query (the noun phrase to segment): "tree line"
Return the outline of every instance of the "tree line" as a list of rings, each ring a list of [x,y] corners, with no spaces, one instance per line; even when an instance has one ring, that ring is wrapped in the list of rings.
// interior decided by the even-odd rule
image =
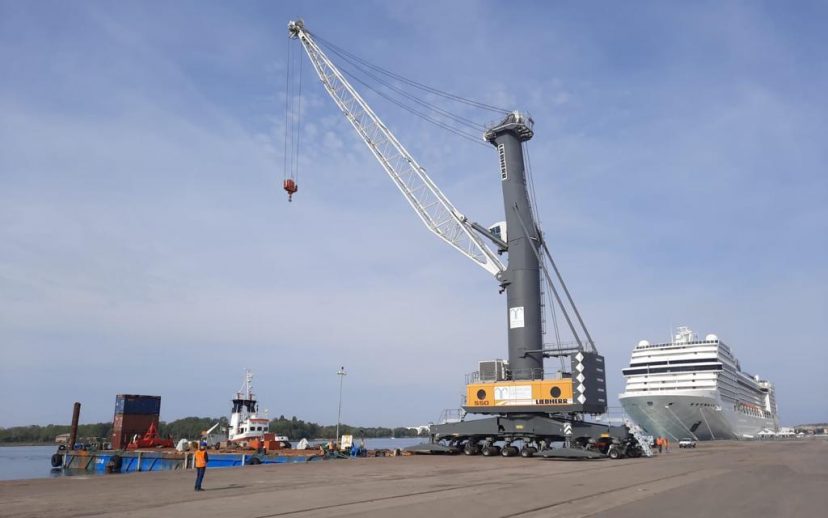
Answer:
[[[296,442],[302,438],[314,439],[319,438],[334,438],[336,434],[336,425],[321,425],[311,422],[306,422],[294,416],[288,419],[283,415],[270,421],[270,431],[277,435],[286,436]],[[339,425],[340,435],[350,434],[356,437],[374,438],[395,437],[410,437],[417,436],[417,431],[401,427],[392,428],[388,427],[363,427],[344,424]]]
[[[336,425],[323,425],[299,419],[295,416],[288,418],[282,415],[270,421],[270,432],[282,436],[287,436],[291,441],[298,442],[301,438],[314,439],[333,439],[336,432]],[[56,436],[70,432],[71,426],[50,424],[45,426],[35,425],[0,428],[0,444],[29,443],[54,443]],[[166,437],[171,436],[176,440],[183,438],[194,440],[199,438],[202,432],[207,430],[217,422],[221,422],[222,426],[227,427],[227,418],[187,417],[169,422],[160,421],[159,426],[160,435]],[[364,427],[340,424],[340,434],[352,434],[357,438],[408,437],[417,436],[417,431],[399,427]],[[103,423],[83,424],[78,426],[78,438],[91,437],[109,438],[112,433],[112,423]]]

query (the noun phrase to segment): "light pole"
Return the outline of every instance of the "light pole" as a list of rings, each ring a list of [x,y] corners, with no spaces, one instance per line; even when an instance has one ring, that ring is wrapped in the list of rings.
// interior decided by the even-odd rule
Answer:
[[[335,444],[338,444],[339,440],[339,431],[341,419],[342,397],[342,391],[344,376],[348,375],[347,374],[343,365],[337,372],[337,374],[340,378],[339,397],[338,419],[337,422],[336,431]]]

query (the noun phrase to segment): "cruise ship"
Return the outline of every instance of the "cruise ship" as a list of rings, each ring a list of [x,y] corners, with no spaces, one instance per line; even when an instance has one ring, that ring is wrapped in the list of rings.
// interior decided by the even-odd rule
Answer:
[[[715,335],[709,334],[701,341],[688,327],[680,327],[671,342],[652,344],[644,339],[634,348],[629,367],[623,370],[626,381],[625,392],[618,397],[627,415],[648,434],[665,437],[676,442],[685,437],[702,440],[755,438],[761,432],[777,432],[779,427],[773,384],[768,381],[742,371],[740,364],[729,347]]]

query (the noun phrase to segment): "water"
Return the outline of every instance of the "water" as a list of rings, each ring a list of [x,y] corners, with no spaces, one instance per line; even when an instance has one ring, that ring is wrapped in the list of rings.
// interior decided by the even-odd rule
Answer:
[[[0,480],[9,480],[56,477],[62,475],[62,470],[51,471],[50,457],[57,451],[56,445],[46,445],[44,446],[16,446],[12,447],[0,446]]]
[[[65,475],[62,469],[52,471],[50,461],[52,455],[58,450],[53,444],[43,446],[0,446],[0,480],[12,480],[56,477]],[[427,441],[427,438],[419,437],[412,438],[399,438],[395,439],[389,438],[366,439],[366,447],[370,449],[400,449]],[[356,443],[360,443],[357,438]]]

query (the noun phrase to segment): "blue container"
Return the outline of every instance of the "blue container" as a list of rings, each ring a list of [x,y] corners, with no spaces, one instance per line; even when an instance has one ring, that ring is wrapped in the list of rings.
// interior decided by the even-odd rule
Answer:
[[[161,396],[130,395],[123,394],[116,395],[115,408],[115,414],[138,415],[160,415]]]

